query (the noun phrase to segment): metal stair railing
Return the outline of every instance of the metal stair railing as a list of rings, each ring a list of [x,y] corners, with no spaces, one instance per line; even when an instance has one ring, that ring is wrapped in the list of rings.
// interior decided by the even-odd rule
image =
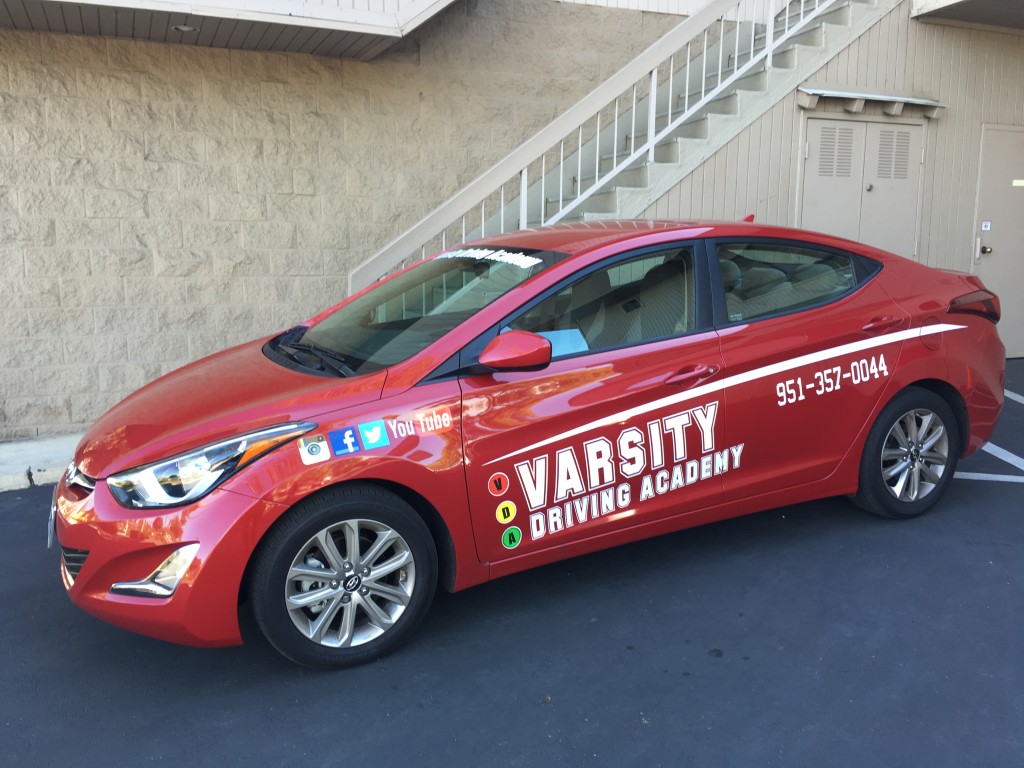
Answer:
[[[684,124],[704,114],[712,102],[732,92],[734,83],[772,65],[773,55],[842,0],[711,0],[568,110],[349,274],[350,293],[361,289],[403,264],[476,237],[557,222],[582,212],[586,201],[611,188],[611,183],[623,171],[654,160],[655,148],[670,139]]]

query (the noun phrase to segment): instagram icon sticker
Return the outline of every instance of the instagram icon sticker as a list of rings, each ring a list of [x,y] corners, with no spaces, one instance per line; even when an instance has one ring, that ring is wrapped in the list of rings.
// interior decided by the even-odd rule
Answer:
[[[331,457],[331,452],[326,439],[322,434],[316,434],[308,437],[301,438],[298,442],[298,447],[301,460],[303,464],[310,465],[326,461]]]

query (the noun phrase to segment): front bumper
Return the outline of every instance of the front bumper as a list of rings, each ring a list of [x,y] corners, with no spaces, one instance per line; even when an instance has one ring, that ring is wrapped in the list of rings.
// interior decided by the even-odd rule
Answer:
[[[187,645],[218,646],[239,644],[238,601],[246,564],[265,528],[283,511],[279,505],[220,489],[191,505],[165,510],[131,510],[117,503],[102,480],[92,491],[60,480],[55,491],[55,531],[62,555],[62,578],[70,599],[85,611],[109,623],[151,637]],[[126,594],[111,591],[112,585],[143,582],[177,551],[193,555],[171,596]]]

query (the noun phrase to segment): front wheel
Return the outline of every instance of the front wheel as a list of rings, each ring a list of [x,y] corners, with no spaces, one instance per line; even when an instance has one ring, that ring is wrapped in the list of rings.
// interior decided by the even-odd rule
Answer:
[[[860,467],[859,489],[853,501],[870,512],[886,517],[900,519],[918,516],[932,507],[943,495],[954,475],[960,450],[959,427],[952,410],[945,400],[930,390],[912,387],[898,394],[882,411],[871,430],[864,449]]]
[[[268,641],[286,657],[302,665],[320,668],[340,668],[360,664],[390,653],[410,637],[424,617],[433,598],[437,577],[437,558],[431,535],[421,517],[403,499],[374,486],[354,486],[328,491],[297,505],[270,531],[256,554],[252,569],[251,593],[254,616]]]

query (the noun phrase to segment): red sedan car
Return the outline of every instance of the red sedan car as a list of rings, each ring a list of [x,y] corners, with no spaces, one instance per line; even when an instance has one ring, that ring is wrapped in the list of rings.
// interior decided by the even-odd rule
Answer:
[[[61,549],[64,585],[75,604],[112,624],[166,640],[208,646],[240,643],[238,604],[247,598],[266,638],[289,659],[311,666],[340,667],[376,658],[407,640],[429,609],[438,579],[450,591],[593,550],[781,505],[844,494],[869,511],[897,519],[920,515],[937,502],[951,482],[958,458],[979,449],[992,432],[1003,403],[1004,348],[997,334],[998,300],[975,276],[936,270],[872,248],[823,235],[747,223],[632,221],[544,228],[480,240],[415,264],[295,328],[203,359],[151,383],[110,410],[87,432],[55,494],[52,524]]]

